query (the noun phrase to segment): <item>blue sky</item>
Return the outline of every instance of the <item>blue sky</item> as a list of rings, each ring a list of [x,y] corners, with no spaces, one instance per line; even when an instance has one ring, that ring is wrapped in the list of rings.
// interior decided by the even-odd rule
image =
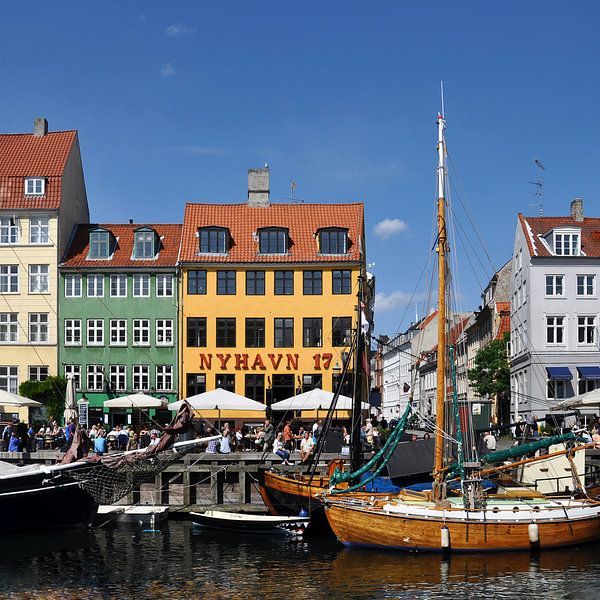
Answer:
[[[510,257],[517,213],[537,214],[530,182],[538,176],[532,158],[539,157],[543,164],[544,214],[567,214],[571,198],[583,196],[586,214],[598,216],[598,101],[600,97],[598,24],[600,8],[596,2],[432,2],[428,1],[262,2],[189,1],[171,2],[4,2],[0,28],[1,72],[0,131],[30,131],[34,116],[45,115],[52,130],[79,129],[92,220],[103,222],[182,222],[184,202],[244,202],[247,168],[270,163],[272,200],[287,202],[291,180],[297,182],[295,197],[312,202],[365,202],[368,259],[376,276],[378,294],[376,332],[392,335],[414,319],[415,306],[407,306],[414,290],[422,313],[427,283],[416,284],[429,253],[435,192],[436,142],[435,116],[439,108],[439,81],[445,80],[448,145],[456,171],[454,201],[459,218],[465,205],[485,242],[485,252],[476,242],[466,258],[459,242],[454,249],[459,258],[461,305],[466,311],[478,307],[481,284]],[[463,238],[476,239],[470,223],[462,216]]]

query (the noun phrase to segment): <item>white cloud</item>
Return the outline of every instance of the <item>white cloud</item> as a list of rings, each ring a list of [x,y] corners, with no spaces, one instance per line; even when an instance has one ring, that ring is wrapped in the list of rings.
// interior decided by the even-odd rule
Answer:
[[[193,33],[194,30],[192,28],[179,24],[171,24],[166,28],[165,33],[168,37],[175,37],[179,36]]]
[[[375,225],[374,230],[375,235],[381,239],[385,240],[393,236],[408,230],[408,224],[404,221],[400,219],[385,219]]]
[[[375,300],[375,314],[383,312],[388,312],[400,309],[405,309],[406,307],[415,306],[417,302],[423,299],[423,294],[413,294],[397,290],[388,294],[384,292],[376,293]]]
[[[163,66],[160,72],[163,77],[168,77],[174,75],[176,72],[174,67],[172,63],[168,63],[164,66]]]

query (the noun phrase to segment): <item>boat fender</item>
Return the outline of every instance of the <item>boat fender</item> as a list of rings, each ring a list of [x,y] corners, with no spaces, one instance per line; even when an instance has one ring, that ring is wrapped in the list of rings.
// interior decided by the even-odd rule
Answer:
[[[450,536],[448,527],[445,526],[441,528],[441,545],[442,549],[449,549],[450,547]]]
[[[305,507],[301,507],[299,513],[298,517],[307,517],[309,516],[309,512],[308,511]]]
[[[530,523],[528,526],[528,532],[529,540],[531,544],[535,544],[539,543],[539,528],[537,523]]]

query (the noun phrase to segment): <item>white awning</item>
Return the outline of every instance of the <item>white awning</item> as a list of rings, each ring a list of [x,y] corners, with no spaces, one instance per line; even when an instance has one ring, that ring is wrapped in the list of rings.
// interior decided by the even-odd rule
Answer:
[[[314,389],[272,404],[271,409],[275,411],[290,411],[305,410],[328,410],[332,403],[334,396],[334,392],[325,391],[319,388]],[[350,397],[339,395],[336,405],[336,410],[352,410],[353,401]],[[361,406],[361,410],[369,410],[369,404],[362,401]]]
[[[187,398],[187,402],[191,405],[192,409],[200,411],[216,410],[221,411],[231,410],[236,411],[265,411],[266,405],[237,394],[225,390],[221,388],[216,389]],[[168,408],[172,410],[179,410],[183,401],[169,403]]]
[[[140,393],[141,394],[134,394],[111,399],[104,402],[104,407],[109,408],[163,408],[167,404],[165,400]]]

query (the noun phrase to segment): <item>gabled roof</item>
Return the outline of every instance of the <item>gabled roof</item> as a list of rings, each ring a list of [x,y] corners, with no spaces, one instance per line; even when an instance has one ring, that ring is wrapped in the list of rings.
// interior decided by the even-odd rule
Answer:
[[[147,270],[162,267],[174,267],[177,263],[181,236],[182,224],[79,224],[77,228],[72,241],[67,251],[65,260],[59,266],[69,268],[139,268]],[[159,237],[162,238],[158,256],[152,259],[138,259],[132,260],[134,241],[134,232],[142,227],[146,227],[155,230]],[[111,260],[88,259],[89,247],[89,232],[101,228],[110,231],[117,241]]]
[[[498,330],[494,339],[503,339],[505,333],[510,333],[510,302],[496,302],[496,311],[500,318]]]
[[[185,209],[180,262],[185,263],[201,262],[206,263],[239,263],[250,262],[273,263],[322,262],[358,262],[360,258],[359,238],[363,235],[364,208],[362,203],[342,204],[273,204],[267,207],[250,207],[246,204],[194,204],[188,203]],[[203,227],[228,227],[232,240],[232,246],[227,255],[198,255],[198,244],[197,231]],[[253,234],[262,228],[279,227],[288,229],[291,243],[288,254],[261,255],[258,252],[258,242]],[[338,227],[347,229],[350,242],[349,252],[344,255],[319,255],[315,235],[321,228]]]
[[[583,221],[577,221],[569,217],[526,217],[519,213],[518,216],[527,244],[530,255],[544,257],[554,256],[539,239],[539,236],[544,236],[554,229],[559,228],[575,228],[581,230],[581,249],[587,257],[600,257],[600,218],[584,218]]]

